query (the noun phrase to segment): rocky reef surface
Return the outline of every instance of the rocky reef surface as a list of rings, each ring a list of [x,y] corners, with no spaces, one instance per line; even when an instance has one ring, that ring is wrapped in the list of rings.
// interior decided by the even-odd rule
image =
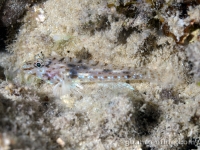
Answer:
[[[9,0],[0,2],[0,26],[4,34],[0,34],[1,39],[0,60],[0,150],[17,149],[44,149],[89,150],[93,149],[100,150],[114,150],[135,149],[139,150],[154,149],[198,149],[199,145],[200,111],[200,15],[200,0],[194,0],[108,0],[55,0],[37,1]],[[21,68],[25,62],[34,60],[36,55],[42,52],[45,56],[64,57],[69,57],[101,62],[105,64],[110,64],[115,68],[135,68],[143,70],[150,70],[156,74],[150,81],[135,81],[103,83],[98,82],[81,84],[83,88],[78,92],[71,91],[61,96],[55,96],[52,91],[54,85],[48,83],[35,77],[24,74]]]

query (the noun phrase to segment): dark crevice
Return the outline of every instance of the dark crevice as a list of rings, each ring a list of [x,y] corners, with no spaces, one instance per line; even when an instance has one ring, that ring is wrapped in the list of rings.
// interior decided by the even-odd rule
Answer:
[[[117,39],[118,42],[116,43],[121,44],[126,44],[127,43],[127,39],[135,30],[136,32],[136,28],[133,28],[131,27],[127,29],[123,28],[120,32]]]

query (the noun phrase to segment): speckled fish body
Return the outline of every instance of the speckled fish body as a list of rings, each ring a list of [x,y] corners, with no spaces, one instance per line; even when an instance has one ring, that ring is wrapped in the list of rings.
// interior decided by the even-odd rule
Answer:
[[[57,83],[66,81],[87,82],[115,82],[119,81],[136,80],[150,80],[152,77],[152,73],[146,70],[130,69],[112,69],[112,67],[109,67],[105,65],[100,65],[96,62],[90,62],[92,61],[87,62],[83,60],[80,60],[68,58],[61,58],[49,57],[51,58],[38,59],[34,62],[26,62],[24,66],[23,67],[23,71],[26,73],[34,75],[43,80],[53,84],[57,84]]]

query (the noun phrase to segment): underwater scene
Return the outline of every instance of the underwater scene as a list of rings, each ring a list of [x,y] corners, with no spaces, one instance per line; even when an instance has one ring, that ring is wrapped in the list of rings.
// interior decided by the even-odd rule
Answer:
[[[0,0],[0,7],[0,142],[0,150],[189,150],[200,149],[200,35],[200,0],[195,0]]]

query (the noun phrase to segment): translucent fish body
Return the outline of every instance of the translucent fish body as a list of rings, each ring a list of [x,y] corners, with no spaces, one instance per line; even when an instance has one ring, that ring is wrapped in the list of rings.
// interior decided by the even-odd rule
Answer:
[[[124,68],[120,69],[113,69],[108,65],[103,65],[96,62],[81,60],[74,59],[70,58],[61,58],[49,57],[51,58],[46,58],[38,59],[33,62],[26,62],[22,68],[24,72],[29,74],[34,75],[43,80],[50,83],[55,84],[59,83],[60,82],[70,81],[83,82],[110,82],[138,80],[146,80],[148,81],[153,79],[151,78],[155,78],[153,73],[151,71],[147,70]]]

